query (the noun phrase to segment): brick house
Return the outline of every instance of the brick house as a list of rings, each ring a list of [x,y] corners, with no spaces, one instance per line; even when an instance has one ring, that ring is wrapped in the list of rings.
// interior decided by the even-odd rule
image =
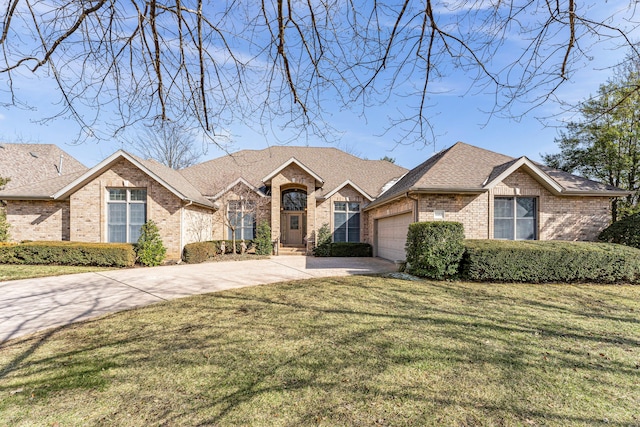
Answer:
[[[0,191],[0,199],[5,200],[13,240],[66,240],[92,242],[137,241],[140,225],[152,218],[159,226],[169,259],[178,259],[185,244],[196,241],[227,239],[254,239],[255,224],[265,219],[271,226],[273,239],[281,245],[311,249],[318,229],[326,223],[335,241],[367,242],[373,244],[376,255],[393,260],[404,258],[404,246],[408,224],[415,221],[449,220],[463,222],[467,238],[592,240],[610,221],[611,198],[625,196],[627,192],[542,166],[523,157],[516,159],[458,142],[410,171],[386,161],[361,159],[334,148],[300,147],[272,147],[262,150],[244,150],[177,171],[150,160],[145,160],[121,150],[93,167]]]
[[[464,226],[466,239],[564,240],[593,240],[611,221],[611,198],[626,196],[629,192],[540,165],[524,157],[514,158],[459,142],[440,152],[410,171],[390,189],[364,208],[366,235],[373,245],[376,256],[394,260],[404,259],[404,245],[409,223],[420,221],[433,221],[444,220],[461,222]]]

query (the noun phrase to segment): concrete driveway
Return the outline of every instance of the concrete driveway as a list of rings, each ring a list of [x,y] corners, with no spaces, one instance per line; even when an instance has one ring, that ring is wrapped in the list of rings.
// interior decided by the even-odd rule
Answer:
[[[0,342],[47,328],[64,325],[108,313],[191,295],[256,285],[301,279],[359,274],[371,274],[395,271],[395,264],[378,258],[321,258],[298,256],[279,256],[263,260],[218,262],[190,265],[178,265],[149,268],[137,268],[4,282],[0,282]]]

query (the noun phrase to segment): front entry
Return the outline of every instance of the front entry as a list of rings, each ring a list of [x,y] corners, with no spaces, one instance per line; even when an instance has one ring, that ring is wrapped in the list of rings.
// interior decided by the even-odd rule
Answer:
[[[304,239],[306,235],[307,194],[306,189],[296,188],[290,188],[282,190],[281,203],[281,213],[280,224],[281,236],[280,234],[281,243],[286,246],[304,246]]]
[[[304,237],[306,233],[306,216],[304,212],[287,212],[282,214],[281,221],[282,235],[281,240],[284,245],[295,246],[304,245]]]

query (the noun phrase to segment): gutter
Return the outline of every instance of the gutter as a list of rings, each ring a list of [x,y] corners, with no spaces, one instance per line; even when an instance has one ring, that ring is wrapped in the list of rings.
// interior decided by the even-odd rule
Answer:
[[[388,199],[376,199],[365,208],[364,211],[368,210],[374,207],[382,205],[403,198],[408,198],[414,199],[408,196],[410,194],[480,194],[488,192],[488,189],[480,188],[473,189],[463,188],[428,188],[412,187],[405,191]]]
[[[11,196],[0,195],[0,199],[5,200],[22,200],[26,201],[31,200],[36,200],[40,201],[42,200],[46,201],[63,200],[67,200],[65,199],[56,199],[52,196],[44,196],[22,195],[9,195]]]
[[[629,195],[633,194],[633,192],[624,190],[616,191],[577,191],[565,191],[559,194],[565,196],[589,196],[612,197],[625,197]]]

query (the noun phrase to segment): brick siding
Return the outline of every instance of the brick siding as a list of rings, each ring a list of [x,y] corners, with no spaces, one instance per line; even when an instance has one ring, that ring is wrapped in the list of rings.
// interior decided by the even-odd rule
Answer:
[[[56,241],[60,240],[67,241],[70,239],[69,221],[69,201],[64,201],[8,200],[6,208],[7,220],[10,225],[9,233],[11,241],[35,240],[43,240]]]
[[[606,197],[555,196],[529,174],[523,171],[516,171],[488,192],[477,195],[457,194],[420,194],[411,196],[418,199],[418,221],[434,221],[434,210],[445,210],[445,221],[456,221],[463,224],[466,238],[475,239],[493,238],[493,209],[494,197],[505,196],[535,197],[538,201],[538,239],[546,240],[594,241],[597,236],[611,221],[610,206],[610,199]],[[366,212],[364,241],[372,243],[374,230],[374,220],[410,211],[414,212],[414,201],[405,197],[381,206],[376,207]]]
[[[107,242],[107,211],[108,189],[112,188],[147,189],[147,220],[153,220],[158,226],[163,243],[167,250],[167,259],[179,259],[181,255],[181,208],[183,204],[181,200],[160,184],[125,159],[121,159],[110,168],[86,184],[70,196],[70,237],[72,241],[87,242]]]

